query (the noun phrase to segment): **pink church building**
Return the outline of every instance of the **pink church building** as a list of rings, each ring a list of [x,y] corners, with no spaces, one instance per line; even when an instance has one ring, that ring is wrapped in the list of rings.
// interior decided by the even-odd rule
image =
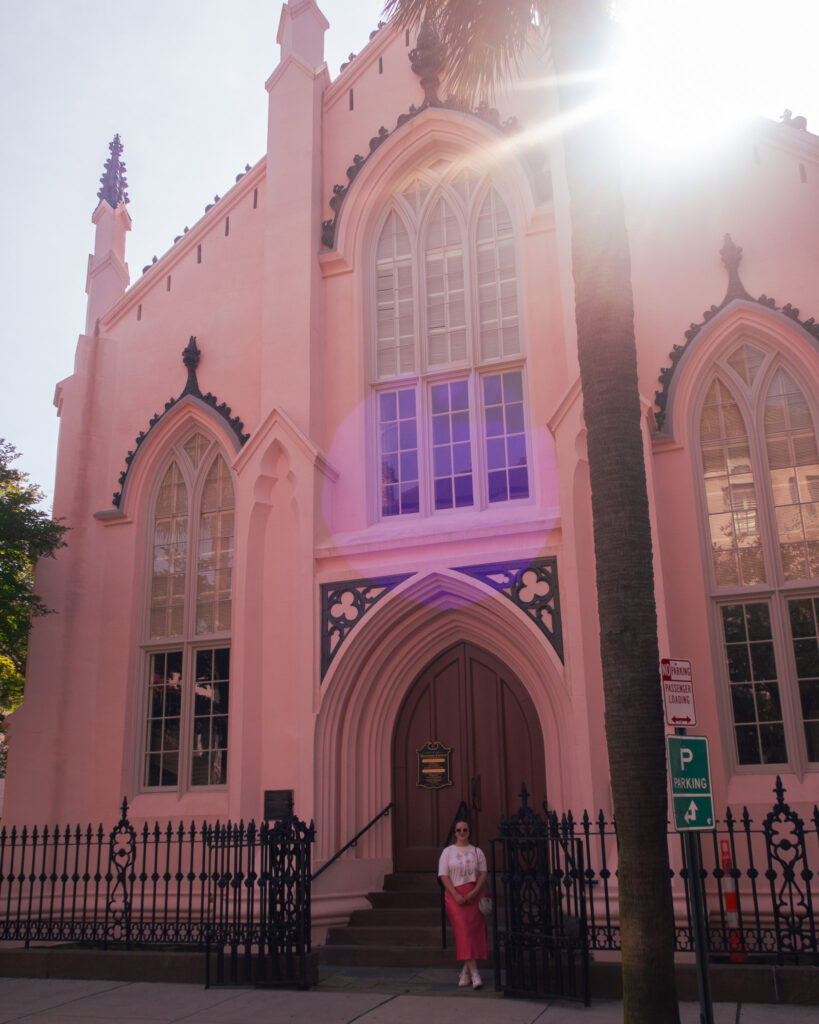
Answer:
[[[57,385],[55,402],[61,422],[54,512],[70,526],[67,547],[38,570],[39,592],[56,613],[35,623],[24,706],[11,717],[4,823],[115,821],[124,794],[134,822],[263,818],[292,797],[297,814],[316,825],[315,863],[320,866],[392,801],[393,809],[315,886],[315,923],[340,921],[390,871],[430,869],[459,800],[470,803],[476,841],[491,840],[500,815],[516,811],[521,783],[552,808],[610,812],[584,415],[578,378],[566,184],[559,134],[539,130],[555,98],[530,84],[549,67],[548,44],[490,109],[466,110],[437,95],[435,42],[383,25],[333,81],[324,62],[325,20],[314,0],[289,0],[279,24],[280,62],[269,78],[268,152],[132,283],[125,257],[130,218],[118,138],[103,176],[87,279],[88,309],[72,375]],[[691,660],[699,731],[709,738],[716,807],[767,814],[777,774],[803,813],[819,798],[819,323],[819,140],[797,121],[758,122],[695,168],[626,160],[622,180],[632,256],[636,332],[662,656]],[[419,786],[419,751],[430,743],[449,757],[452,786]]]

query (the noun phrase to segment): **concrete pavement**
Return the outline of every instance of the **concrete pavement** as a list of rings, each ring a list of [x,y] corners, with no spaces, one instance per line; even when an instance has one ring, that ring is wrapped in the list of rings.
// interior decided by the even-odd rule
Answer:
[[[352,978],[346,986],[331,974],[311,991],[232,989],[205,989],[200,986],[180,984],[46,979],[0,978],[0,1024],[23,1021],[27,1024],[172,1024],[183,1021],[210,1024],[420,1024],[433,1020],[438,1024],[517,1024],[622,1024],[622,1003],[596,1000],[590,1009],[559,1002],[538,1002],[497,998],[490,988],[477,992],[456,989],[448,971],[416,972],[426,977],[406,980],[403,991],[386,991],[384,986],[396,988],[394,973],[389,983],[381,976]],[[817,1007],[752,1004],[720,1003],[715,1005],[715,1024],[813,1024],[817,1019]],[[699,1009],[696,1003],[682,1003],[681,1024],[698,1024]]]

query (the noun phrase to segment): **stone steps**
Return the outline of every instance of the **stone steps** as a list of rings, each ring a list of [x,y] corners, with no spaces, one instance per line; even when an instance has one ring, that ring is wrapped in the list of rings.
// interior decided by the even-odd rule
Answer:
[[[451,928],[447,925],[447,949],[441,947],[440,888],[434,874],[393,874],[385,877],[383,891],[367,895],[372,908],[354,912],[345,927],[330,928],[326,944],[318,950],[320,964],[368,967],[411,967],[415,968],[444,967],[456,969],[455,943]]]

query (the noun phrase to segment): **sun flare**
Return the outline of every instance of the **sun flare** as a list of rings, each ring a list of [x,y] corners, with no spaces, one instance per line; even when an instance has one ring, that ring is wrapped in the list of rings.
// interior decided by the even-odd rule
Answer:
[[[798,95],[811,95],[815,87],[807,85],[809,74],[815,82],[815,60],[809,52],[819,30],[819,4],[814,0],[782,0],[774,6],[767,0],[617,0],[615,9],[622,28],[618,57],[612,72],[612,100],[632,144],[657,157],[700,154],[751,119],[763,115],[777,119]]]

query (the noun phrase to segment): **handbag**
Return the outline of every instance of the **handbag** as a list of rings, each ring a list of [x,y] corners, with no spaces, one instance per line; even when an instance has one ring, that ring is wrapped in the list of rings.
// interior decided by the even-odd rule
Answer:
[[[479,911],[485,916],[491,916],[493,911],[493,906],[492,899],[487,896],[482,896],[479,901]]]

